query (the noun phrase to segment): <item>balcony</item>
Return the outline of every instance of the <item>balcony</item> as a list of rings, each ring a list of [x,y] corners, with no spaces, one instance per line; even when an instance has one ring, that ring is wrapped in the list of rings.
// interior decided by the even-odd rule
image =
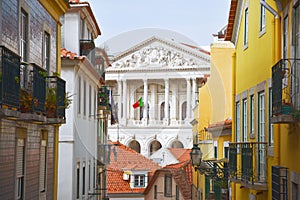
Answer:
[[[16,54],[5,47],[4,46],[0,46],[0,104],[1,108],[0,115],[3,116],[16,116],[18,112],[15,112],[19,109],[20,103],[20,86],[19,82],[20,78],[20,57]]]
[[[297,68],[300,64],[300,59],[282,59],[272,67],[272,118],[271,122],[275,124],[286,123],[295,123],[299,122],[300,118],[300,103],[299,82],[300,70]]]
[[[267,161],[266,156],[267,148],[267,143],[263,142],[239,142],[237,143],[230,143],[229,152],[229,167],[230,181],[240,183],[244,187],[251,189],[258,190],[267,190]]]
[[[65,89],[65,84],[66,84],[64,80],[57,76],[49,76],[45,79],[47,79],[47,88],[46,99],[45,108],[46,112],[47,122],[53,124],[58,124],[65,123],[65,109],[68,108],[68,107],[71,102],[70,97],[67,96]]]
[[[90,53],[95,47],[94,41],[93,40],[85,39],[81,39],[80,42],[80,55],[84,56],[88,56]]]

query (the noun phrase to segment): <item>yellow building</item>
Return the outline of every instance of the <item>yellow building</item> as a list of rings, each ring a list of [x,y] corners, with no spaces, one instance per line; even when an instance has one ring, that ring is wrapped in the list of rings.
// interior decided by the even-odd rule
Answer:
[[[297,62],[299,51],[297,35],[299,31],[299,1],[243,0],[241,1],[232,0],[230,9],[226,39],[233,42],[235,46],[235,53],[233,59],[233,102],[234,106],[233,121],[233,139],[229,151],[229,163],[232,199],[262,199],[299,199],[300,173],[300,168],[296,161],[300,159],[299,150],[299,141],[297,119],[299,104],[299,92]]]
[[[66,12],[69,7],[68,1],[64,0],[57,0],[53,1],[45,0],[39,0],[39,1],[43,7],[44,7],[57,23],[56,47],[56,52],[57,56],[56,57],[57,69],[57,73],[60,74],[61,66],[61,26],[60,17]],[[54,164],[54,178],[53,195],[53,199],[57,199],[57,195],[58,175],[58,142],[59,126],[56,126],[54,142],[54,159],[55,157]]]
[[[214,165],[217,164],[221,170],[226,163],[226,159],[228,156],[229,143],[231,140],[231,120],[232,110],[231,101],[232,97],[231,86],[232,76],[231,65],[231,59],[234,48],[231,42],[222,41],[218,41],[211,44],[211,73],[207,80],[203,80],[203,84],[199,91],[199,104],[194,110],[195,121],[193,119],[194,131],[199,136],[195,138],[203,154],[202,157],[202,161],[205,165],[201,164],[194,176],[194,185],[196,185],[198,189],[197,193],[194,193],[194,197],[198,194],[197,198],[206,199],[212,198],[217,199],[222,199],[222,195],[226,197],[228,194],[226,190],[221,194],[221,188],[226,189],[227,187],[227,177],[216,178],[217,174],[211,174],[204,172],[205,170],[201,165],[208,167],[212,170]]]

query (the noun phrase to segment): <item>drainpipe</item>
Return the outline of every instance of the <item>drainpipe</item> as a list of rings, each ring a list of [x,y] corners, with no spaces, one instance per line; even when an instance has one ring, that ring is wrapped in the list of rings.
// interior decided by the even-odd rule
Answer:
[[[236,52],[233,52],[232,55],[232,134],[233,132],[231,140],[233,142],[235,142],[235,109],[235,105],[236,87]],[[231,198],[232,200],[236,200],[236,184],[231,184]]]
[[[281,21],[279,13],[277,12],[269,5],[263,0],[260,0],[261,5],[262,5],[275,17],[274,34],[274,58],[273,62],[274,64],[278,62],[281,58]],[[273,125],[278,128],[274,128],[274,165],[280,165],[280,125]]]

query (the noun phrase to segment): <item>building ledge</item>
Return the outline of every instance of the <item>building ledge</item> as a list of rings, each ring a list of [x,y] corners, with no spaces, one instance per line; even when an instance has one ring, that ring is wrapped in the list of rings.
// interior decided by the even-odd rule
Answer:
[[[245,187],[246,188],[253,190],[267,191],[268,190],[268,186],[266,182],[252,182],[254,183],[247,181],[240,179],[242,178],[231,177],[230,180],[230,182],[241,184],[241,188]]]
[[[280,115],[277,116],[273,117],[272,116],[271,123],[276,124],[283,124],[294,123],[298,123],[298,121],[294,119],[294,117],[290,114],[284,114]]]

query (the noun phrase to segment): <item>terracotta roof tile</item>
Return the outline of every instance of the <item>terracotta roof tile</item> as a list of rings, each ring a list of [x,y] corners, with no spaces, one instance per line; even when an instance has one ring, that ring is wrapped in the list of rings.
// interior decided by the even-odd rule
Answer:
[[[190,160],[190,151],[191,151],[190,149],[176,148],[168,148],[168,149],[174,156],[179,162],[187,161]]]
[[[66,48],[62,48],[61,51],[61,58],[66,58],[74,60],[75,59],[84,60],[85,58],[85,56],[77,56],[77,54],[67,50]]]
[[[114,146],[111,148],[117,148],[116,153],[116,161],[115,156],[112,152],[111,157],[111,161],[108,167],[108,194],[121,193],[143,193],[145,188],[130,188],[129,182],[123,179],[123,172],[129,170],[135,171],[142,170],[148,171],[149,181],[156,170],[162,168],[158,164],[154,162],[119,142],[113,142]]]
[[[227,28],[225,38],[226,41],[230,41],[233,33],[233,27],[235,19],[236,12],[237,6],[238,1],[236,0],[231,0],[230,10],[229,12]]]

